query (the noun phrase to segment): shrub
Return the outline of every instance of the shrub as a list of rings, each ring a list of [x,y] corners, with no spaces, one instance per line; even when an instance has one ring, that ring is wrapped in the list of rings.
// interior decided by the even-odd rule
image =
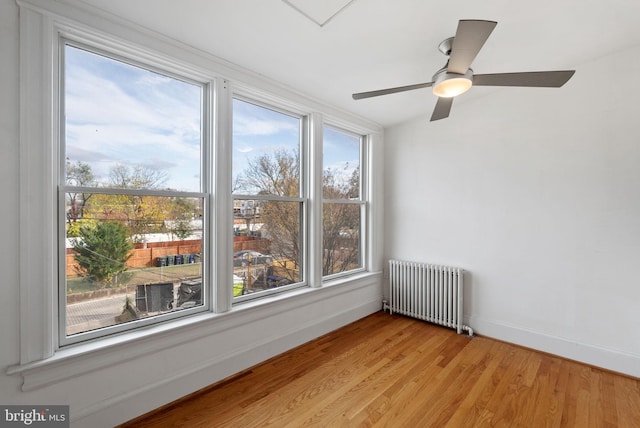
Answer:
[[[87,224],[80,227],[79,238],[74,239],[73,247],[77,254],[75,258],[82,270],[96,281],[106,286],[110,285],[115,275],[126,270],[126,262],[132,255],[133,246],[126,228],[118,222],[99,222],[95,225]]]

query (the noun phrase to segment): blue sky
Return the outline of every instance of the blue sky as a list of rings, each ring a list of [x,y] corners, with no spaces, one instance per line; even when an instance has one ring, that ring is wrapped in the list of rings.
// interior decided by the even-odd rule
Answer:
[[[250,159],[278,150],[295,151],[299,144],[301,124],[300,118],[279,112],[243,101],[235,99],[234,104],[233,139],[233,174],[234,178],[243,171]],[[332,169],[337,176],[349,181],[353,170],[359,166],[360,140],[357,136],[329,127],[325,127],[323,133],[323,170]]]
[[[165,186],[180,190],[199,191],[200,169],[201,88],[197,86],[75,48],[66,46],[65,71],[66,155],[72,162],[81,161],[90,165],[97,179],[105,182],[112,167],[118,164],[164,170],[170,174]]]
[[[345,181],[349,181],[352,175],[353,170],[359,167],[360,161],[360,137],[329,127],[325,127],[323,133],[323,170],[331,169],[337,177]]]
[[[118,164],[162,170],[169,174],[165,186],[177,190],[200,191],[201,123],[202,90],[200,86],[123,63],[73,47],[67,46],[65,50],[65,111],[66,157],[74,162],[81,161],[90,165],[99,182],[107,182],[109,169]],[[298,118],[251,104],[235,100],[233,124],[233,170],[234,176],[244,169],[249,159],[277,149],[294,150],[299,143],[300,123]],[[324,146],[324,167],[343,172],[347,177],[359,163],[358,137],[325,127]]]

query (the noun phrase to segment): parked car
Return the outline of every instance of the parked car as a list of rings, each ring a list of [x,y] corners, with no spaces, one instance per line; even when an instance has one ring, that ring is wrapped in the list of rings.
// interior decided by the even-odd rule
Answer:
[[[234,260],[233,265],[235,267],[244,267],[249,264],[249,260],[252,265],[261,264],[271,264],[273,261],[273,257],[270,255],[265,255],[259,252],[251,250],[243,250],[234,253],[233,260]]]

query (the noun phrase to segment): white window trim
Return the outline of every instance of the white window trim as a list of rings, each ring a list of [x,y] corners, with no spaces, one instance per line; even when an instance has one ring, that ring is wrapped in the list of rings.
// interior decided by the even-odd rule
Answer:
[[[120,63],[127,64],[184,81],[201,88],[201,135],[200,164],[202,180],[200,191],[174,191],[147,189],[122,189],[107,187],[86,187],[68,186],[64,184],[64,162],[66,145],[64,131],[59,114],[56,121],[59,131],[59,141],[54,142],[52,146],[57,154],[59,163],[55,169],[60,185],[58,191],[58,218],[64,215],[64,203],[65,193],[69,189],[86,193],[143,195],[152,196],[178,196],[203,198],[205,213],[203,227],[203,250],[208,243],[211,235],[211,216],[205,215],[213,210],[210,196],[212,189],[209,179],[211,168],[206,165],[212,165],[210,157],[214,141],[209,131],[209,124],[215,118],[212,103],[212,97],[215,92],[216,80],[210,77],[184,67],[176,70],[173,63],[157,58],[150,64],[140,63],[136,57],[147,56],[143,50],[128,49],[136,58],[123,57],[120,51],[109,51],[100,45],[83,43],[74,38],[64,37],[70,31],[67,27],[58,29],[61,35],[52,41],[57,55],[53,58],[55,69],[62,71],[65,67],[63,52],[67,46],[84,50]],[[95,339],[152,324],[165,322],[170,320],[187,316],[194,313],[207,311],[211,309],[210,293],[206,293],[207,299],[206,304],[178,312],[169,313],[120,324],[116,324],[99,329],[81,332],[71,336],[66,336],[65,287],[58,286],[58,347]],[[63,222],[58,221],[59,256],[58,281],[62,285],[66,280],[64,249],[64,240],[65,232]],[[52,95],[55,103],[63,111],[64,97],[64,84],[54,86]],[[211,266],[208,251],[203,251],[206,256],[202,265],[202,275],[207,283],[211,283]],[[62,82],[64,76],[60,75],[58,80]]]
[[[301,245],[301,252],[303,275],[299,282],[267,291],[262,291],[253,295],[245,295],[232,298],[234,305],[301,287],[318,287],[322,284],[309,275],[315,265],[313,258],[315,254],[314,248],[315,238],[312,234],[316,223],[312,223],[315,218],[310,209],[312,202],[312,193],[316,182],[314,164],[310,161],[317,140],[313,140],[313,132],[322,122],[317,119],[321,117],[318,113],[307,113],[303,107],[271,95],[258,92],[254,93],[249,88],[236,88],[233,94],[232,98],[289,116],[299,118],[301,126],[301,132],[299,144],[299,158],[300,172],[299,191],[297,197],[287,197],[272,195],[232,194],[232,200],[239,199],[268,200],[273,201],[296,202],[302,204]]]
[[[348,124],[336,125],[330,121],[326,121],[323,126],[329,127],[337,131],[348,133],[360,139],[360,194],[358,199],[353,201],[340,199],[335,200],[323,198],[323,193],[320,194],[321,204],[328,203],[350,204],[359,205],[361,209],[360,246],[360,267],[352,270],[322,276],[323,283],[330,283],[335,280],[344,277],[365,272],[370,270],[371,262],[369,255],[370,251],[368,247],[370,230],[369,225],[371,219],[369,199],[371,196],[370,190],[371,186],[369,181],[371,176],[368,172],[371,167],[369,154],[371,150],[371,144],[372,140],[371,135],[363,135],[357,131],[353,131]],[[320,268],[322,271],[322,259],[320,259]],[[322,223],[322,214],[319,219]],[[335,123],[341,123],[337,119]],[[321,162],[322,168],[325,163]]]
[[[126,49],[131,58],[122,56],[120,50],[112,46],[121,44],[103,36],[100,41],[86,42],[86,35],[67,25],[58,25],[53,28],[58,37],[52,37],[52,50],[57,54],[52,57],[52,68],[60,71],[64,68],[62,52],[67,44],[108,58],[192,82],[202,88],[201,166],[203,181],[203,189],[199,192],[172,192],[143,189],[124,189],[100,188],[97,193],[110,194],[138,194],[164,196],[184,195],[190,197],[204,197],[205,213],[213,212],[210,195],[213,190],[210,178],[216,174],[209,174],[213,167],[210,157],[211,150],[215,150],[214,143],[208,130],[210,124],[215,118],[215,110],[212,105],[212,95],[216,93],[216,77],[205,75],[183,64],[176,68],[176,63],[160,56],[151,56],[143,49],[130,46]],[[167,322],[199,312],[210,311],[212,306],[208,298],[205,305],[184,311],[170,313],[80,333],[72,336],[67,336],[64,322],[66,318],[64,301],[65,290],[59,285],[57,314],[58,336],[53,349],[89,340],[100,339],[111,334],[115,334],[157,323]],[[63,87],[54,80],[51,93],[52,105],[61,105],[59,109],[52,112],[53,121],[52,125],[58,132],[50,144],[52,155],[58,162],[53,168],[53,174],[63,183],[63,160],[59,157],[63,155],[64,141],[60,113],[62,109]],[[216,218],[205,214],[203,241],[203,248],[206,257],[203,261],[203,276],[208,284],[214,283],[211,277],[211,265],[213,258],[209,255],[211,236],[210,218]],[[64,259],[59,257],[58,282],[62,285],[66,279]],[[64,212],[63,203],[65,186],[61,186],[57,208],[58,219]],[[63,254],[63,239],[58,238],[59,253]],[[141,63],[137,57],[145,57],[149,63]],[[218,308],[222,311],[228,310],[229,304]],[[59,236],[64,236],[64,230],[58,230]],[[56,227],[63,228],[62,220]],[[62,81],[62,76],[58,75],[58,81]],[[207,291],[206,296],[213,295]]]
[[[53,114],[55,110],[53,93],[58,77],[57,70],[53,69],[55,51],[51,50],[53,34],[53,23],[50,18],[27,9],[20,9],[20,65],[22,78],[20,84],[20,231],[20,260],[19,264],[20,298],[20,363],[24,364],[53,356],[57,343],[57,324],[53,322],[57,317],[56,291],[57,269],[57,221],[54,215],[57,196],[56,186],[57,178],[55,173],[58,157],[54,140],[58,134]],[[32,260],[40,260],[39,267],[34,268]]]
[[[344,284],[349,289],[367,286],[371,278],[379,276],[382,266],[382,214],[376,215],[370,210],[367,234],[374,238],[367,253],[369,272],[344,280],[332,282],[334,286],[318,289],[302,289],[231,310],[232,287],[217,287],[212,300],[213,312],[167,323],[58,350],[57,333],[57,221],[55,217],[57,202],[56,176],[59,163],[56,139],[58,135],[56,92],[59,80],[57,43],[59,31],[64,31],[66,36],[92,44],[117,46],[118,50],[139,53],[141,45],[149,53],[139,60],[151,64],[161,59],[160,65],[169,64],[178,72],[188,63],[187,76],[196,71],[217,84],[216,97],[211,97],[215,120],[208,132],[211,140],[216,139],[216,151],[211,154],[214,170],[228,173],[208,177],[210,188],[219,196],[208,204],[216,210],[210,240],[217,245],[207,250],[219,266],[231,266],[233,242],[231,231],[232,217],[231,172],[228,166],[220,169],[231,156],[231,127],[219,125],[230,122],[232,89],[228,79],[233,78],[238,87],[256,88],[252,95],[260,93],[304,108],[312,113],[310,117],[321,122],[323,117],[332,118],[330,122],[369,136],[372,141],[382,140],[382,129],[377,125],[291,91],[280,84],[152,32],[139,29],[126,22],[117,22],[96,9],[74,7],[67,4],[45,0],[17,0],[20,10],[20,173],[19,230],[20,358],[18,364],[7,369],[7,374],[22,374],[24,378],[23,390],[30,390],[126,359],[149,354],[233,325],[241,325],[252,319],[280,312],[288,306],[299,304],[301,297],[312,303],[342,292]],[[382,148],[380,144],[368,173],[371,187],[378,189],[368,202],[379,204],[382,198],[382,173],[373,175],[372,171],[382,167]],[[231,283],[231,270],[214,268],[213,280],[219,283]],[[309,279],[320,286],[320,272],[315,272]],[[321,152],[321,145],[312,144],[314,153]],[[257,307],[249,316],[246,308]],[[314,141],[321,141],[321,135],[314,135]],[[128,346],[134,339],[139,347]],[[321,203],[311,209],[321,210]]]

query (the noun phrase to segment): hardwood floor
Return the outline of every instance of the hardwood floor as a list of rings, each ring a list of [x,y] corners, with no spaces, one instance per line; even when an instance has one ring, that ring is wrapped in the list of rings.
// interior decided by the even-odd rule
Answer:
[[[640,427],[640,380],[483,337],[468,338],[451,330],[415,320],[380,312],[326,335],[206,389],[123,425],[127,427],[253,427],[262,426],[287,427],[315,426],[326,427],[544,427]]]

